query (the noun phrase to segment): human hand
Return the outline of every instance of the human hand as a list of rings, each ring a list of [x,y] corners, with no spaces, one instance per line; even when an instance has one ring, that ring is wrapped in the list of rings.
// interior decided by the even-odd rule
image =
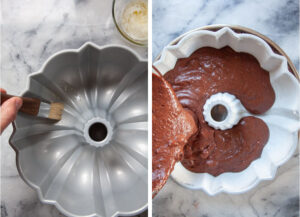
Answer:
[[[2,133],[7,126],[13,121],[15,120],[18,110],[21,108],[22,104],[23,103],[21,98],[17,97],[12,97],[14,98],[11,98],[2,103],[1,107],[0,108],[0,134],[2,134]],[[6,93],[6,91],[4,89],[0,88],[0,92],[2,93]]]

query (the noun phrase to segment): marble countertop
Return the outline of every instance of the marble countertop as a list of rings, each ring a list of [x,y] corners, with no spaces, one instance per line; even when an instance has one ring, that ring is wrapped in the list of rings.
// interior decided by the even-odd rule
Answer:
[[[78,48],[87,41],[92,41],[100,45],[111,43],[122,44],[132,47],[143,57],[147,57],[147,50],[127,43],[118,33],[114,26],[111,16],[111,0],[67,0],[63,1],[51,0],[46,1],[34,0],[3,0],[1,7],[2,20],[1,25],[1,87],[6,89],[10,94],[20,94],[25,88],[27,75],[38,70],[48,57],[57,51],[68,48]],[[282,47],[291,58],[299,72],[299,19],[299,8],[297,0],[289,1],[272,0],[260,1],[248,1],[244,0],[228,1],[215,0],[209,1],[188,0],[183,2],[179,0],[153,0],[153,58],[173,39],[191,29],[205,25],[222,23],[243,25],[254,29],[269,37]],[[153,201],[153,216],[203,216],[228,216],[232,217],[243,216],[247,217],[258,216],[290,217],[299,215],[299,151],[297,150],[291,159],[279,169],[275,180],[263,182],[250,192],[240,195],[233,195],[221,194],[214,197],[207,196],[204,192],[187,190],[179,186],[170,179],[165,187]],[[40,203],[34,190],[27,186],[19,176],[15,163],[15,153],[8,143],[8,139],[12,131],[11,126],[1,135],[1,217],[53,217],[62,216],[55,207]]]
[[[137,51],[142,58],[147,58],[147,48],[138,47],[129,43],[123,39],[117,31],[114,25],[111,14],[112,0],[63,0],[65,1],[51,0],[44,1],[36,0],[3,0],[0,4],[2,20],[1,25],[1,87],[8,91],[8,93],[18,95],[24,91],[28,75],[38,70],[49,56],[63,49],[78,48],[86,42],[91,41],[99,45],[114,44],[122,44],[130,47]],[[20,177],[16,168],[15,157],[15,153],[8,143],[8,139],[12,132],[11,125],[1,136],[1,204],[1,217],[53,217],[64,216],[53,206],[43,204],[38,200],[36,192],[24,183]],[[139,216],[148,216],[146,212]]]
[[[299,72],[299,4],[297,0],[286,1],[278,0],[252,1],[240,0],[226,1],[216,0],[208,1],[188,0],[184,1],[178,0],[153,0],[153,37],[153,50],[152,57],[155,58],[168,43],[180,35],[192,29],[206,25],[215,24],[233,24],[245,26],[253,29],[265,35],[274,41],[288,54]],[[229,195],[223,193],[213,197],[208,195],[201,191],[194,191],[183,188],[170,179],[162,190],[153,201],[153,216],[158,217],[176,216],[197,217],[207,217],[211,216],[216,217],[260,217],[264,216],[281,217],[292,217],[299,216],[299,150],[297,150],[289,161],[279,168],[275,179],[271,181],[266,181],[262,182],[252,190],[246,193],[238,195]]]

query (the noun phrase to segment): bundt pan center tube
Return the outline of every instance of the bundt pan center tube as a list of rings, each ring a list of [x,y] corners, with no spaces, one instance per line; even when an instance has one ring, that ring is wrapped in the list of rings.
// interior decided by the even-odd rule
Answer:
[[[206,102],[203,107],[203,115],[205,120],[208,124],[210,126],[218,130],[218,129],[223,130],[229,129],[231,128],[239,122],[242,117],[246,116],[250,116],[250,115],[236,97],[228,93],[219,93],[212,95]]]
[[[65,107],[61,121],[56,122],[42,118],[33,118],[24,114],[19,114],[14,124],[14,131],[9,141],[17,154],[17,167],[20,175],[27,184],[37,190],[38,196],[42,202],[55,205],[61,212],[68,216],[85,217],[108,217],[122,215],[135,215],[147,209],[147,145],[147,118],[148,114],[147,89],[147,62],[140,59],[134,51],[126,47],[118,45],[98,46],[89,42],[78,49],[64,50],[50,57],[39,72],[31,74],[28,79],[26,91],[22,95],[39,98],[44,101],[54,102],[62,102]]]

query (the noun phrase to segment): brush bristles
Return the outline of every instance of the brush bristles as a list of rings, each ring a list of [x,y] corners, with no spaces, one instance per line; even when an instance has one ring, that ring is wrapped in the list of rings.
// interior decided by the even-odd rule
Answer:
[[[48,116],[50,119],[61,120],[62,113],[64,108],[64,105],[61,103],[51,103],[50,107],[49,116]]]

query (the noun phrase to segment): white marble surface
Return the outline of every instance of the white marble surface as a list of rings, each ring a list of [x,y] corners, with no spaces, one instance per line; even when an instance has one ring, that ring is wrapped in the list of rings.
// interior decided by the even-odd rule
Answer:
[[[87,41],[92,41],[99,45],[114,44],[122,44],[130,47],[136,50],[143,58],[147,58],[147,49],[132,45],[123,39],[117,31],[114,25],[111,14],[112,0],[66,0],[62,1],[56,0],[49,0],[45,1],[37,0],[2,0],[1,11],[2,20],[1,25],[1,82],[0,86],[12,94],[21,94],[25,88],[27,75],[38,70],[46,59],[51,55],[58,51],[68,48],[78,48]],[[12,131],[11,125],[1,136],[1,213],[1,217],[51,217],[64,216],[54,207],[49,205],[45,205],[39,202],[36,192],[26,185],[20,177],[16,168],[15,157],[15,153],[8,143],[8,139]],[[147,216],[146,212],[139,216]]]
[[[296,0],[270,0],[260,1],[234,0],[230,1],[214,0],[187,0],[183,1],[179,0],[153,0],[153,51],[152,55],[154,59],[166,45],[175,38],[185,32],[204,25],[215,24],[233,24],[242,25],[253,29],[269,37],[285,50],[284,51],[290,56],[299,72],[299,2]],[[238,195],[219,194],[213,197],[207,195],[201,191],[194,191],[186,189],[178,185],[170,178],[166,185],[153,201],[153,216],[158,217],[176,216],[197,217],[253,217],[271,216],[274,217],[294,217],[299,216],[299,151],[297,150],[289,161],[279,168],[275,179],[271,181],[264,181],[252,190],[246,193]]]

